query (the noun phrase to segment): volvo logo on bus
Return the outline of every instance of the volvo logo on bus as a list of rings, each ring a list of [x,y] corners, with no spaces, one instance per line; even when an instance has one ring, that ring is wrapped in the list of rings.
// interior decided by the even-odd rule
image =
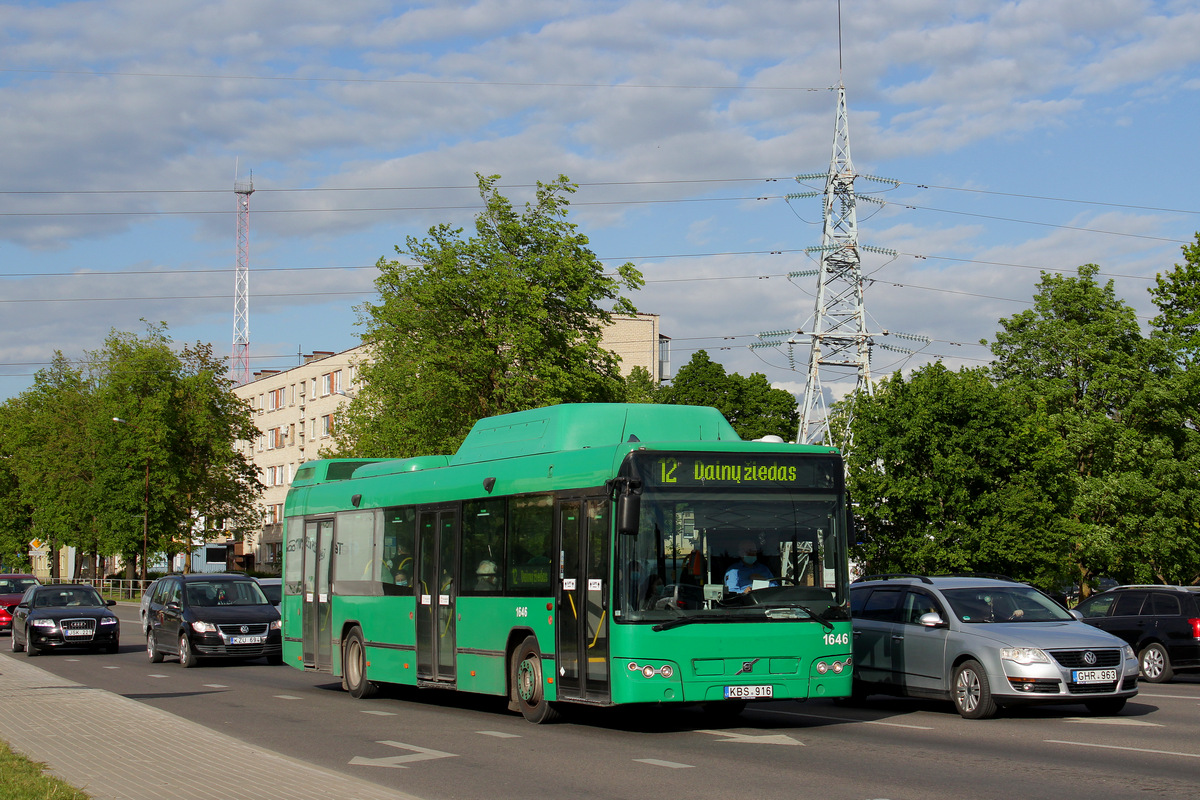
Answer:
[[[754,666],[760,659],[756,658],[752,660],[742,662],[741,668],[734,674],[738,675],[751,672]]]

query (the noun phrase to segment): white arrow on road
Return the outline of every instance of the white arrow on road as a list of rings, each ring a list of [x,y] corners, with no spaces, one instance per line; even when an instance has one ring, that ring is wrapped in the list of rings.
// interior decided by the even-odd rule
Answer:
[[[756,744],[762,744],[796,746],[802,746],[804,744],[786,735],[760,735],[744,734],[721,730],[699,730],[698,733],[705,733],[725,737],[725,742]]]
[[[380,741],[377,743],[405,750],[414,751],[410,754],[373,759],[362,757],[356,757],[349,762],[350,765],[356,765],[401,768],[406,768],[408,764],[421,761],[457,756],[454,754],[392,741]]]

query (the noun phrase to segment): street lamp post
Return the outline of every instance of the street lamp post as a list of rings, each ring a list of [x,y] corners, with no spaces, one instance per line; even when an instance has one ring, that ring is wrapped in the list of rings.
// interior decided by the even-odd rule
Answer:
[[[150,482],[149,457],[145,458],[145,488],[143,512],[143,543],[141,563],[141,580],[144,587],[147,577],[148,522],[148,511]],[[117,423],[131,425],[128,421],[114,416],[112,420]]]

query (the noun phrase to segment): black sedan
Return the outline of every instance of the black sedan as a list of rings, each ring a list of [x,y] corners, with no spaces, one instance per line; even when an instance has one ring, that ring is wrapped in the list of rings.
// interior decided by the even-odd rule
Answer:
[[[64,647],[73,648],[104,649],[111,654],[119,650],[120,625],[117,616],[109,609],[116,601],[104,601],[94,587],[67,583],[30,587],[13,610],[11,648],[13,652],[26,651],[29,656],[34,656],[46,649]]]

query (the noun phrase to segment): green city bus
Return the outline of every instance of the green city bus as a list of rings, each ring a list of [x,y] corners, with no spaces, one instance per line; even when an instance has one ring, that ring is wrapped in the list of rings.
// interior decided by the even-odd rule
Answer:
[[[379,460],[330,459],[307,462],[298,470],[287,497],[282,611],[285,661],[294,667],[340,676],[353,698],[370,697],[382,683],[500,695],[532,722],[550,722],[567,703],[595,706],[661,703],[701,704],[716,713],[737,714],[748,700],[849,696],[851,676],[851,626],[847,600],[849,513],[841,458],[833,448],[741,439],[717,410],[703,407],[635,404],[566,404],[479,420],[455,455]]]

